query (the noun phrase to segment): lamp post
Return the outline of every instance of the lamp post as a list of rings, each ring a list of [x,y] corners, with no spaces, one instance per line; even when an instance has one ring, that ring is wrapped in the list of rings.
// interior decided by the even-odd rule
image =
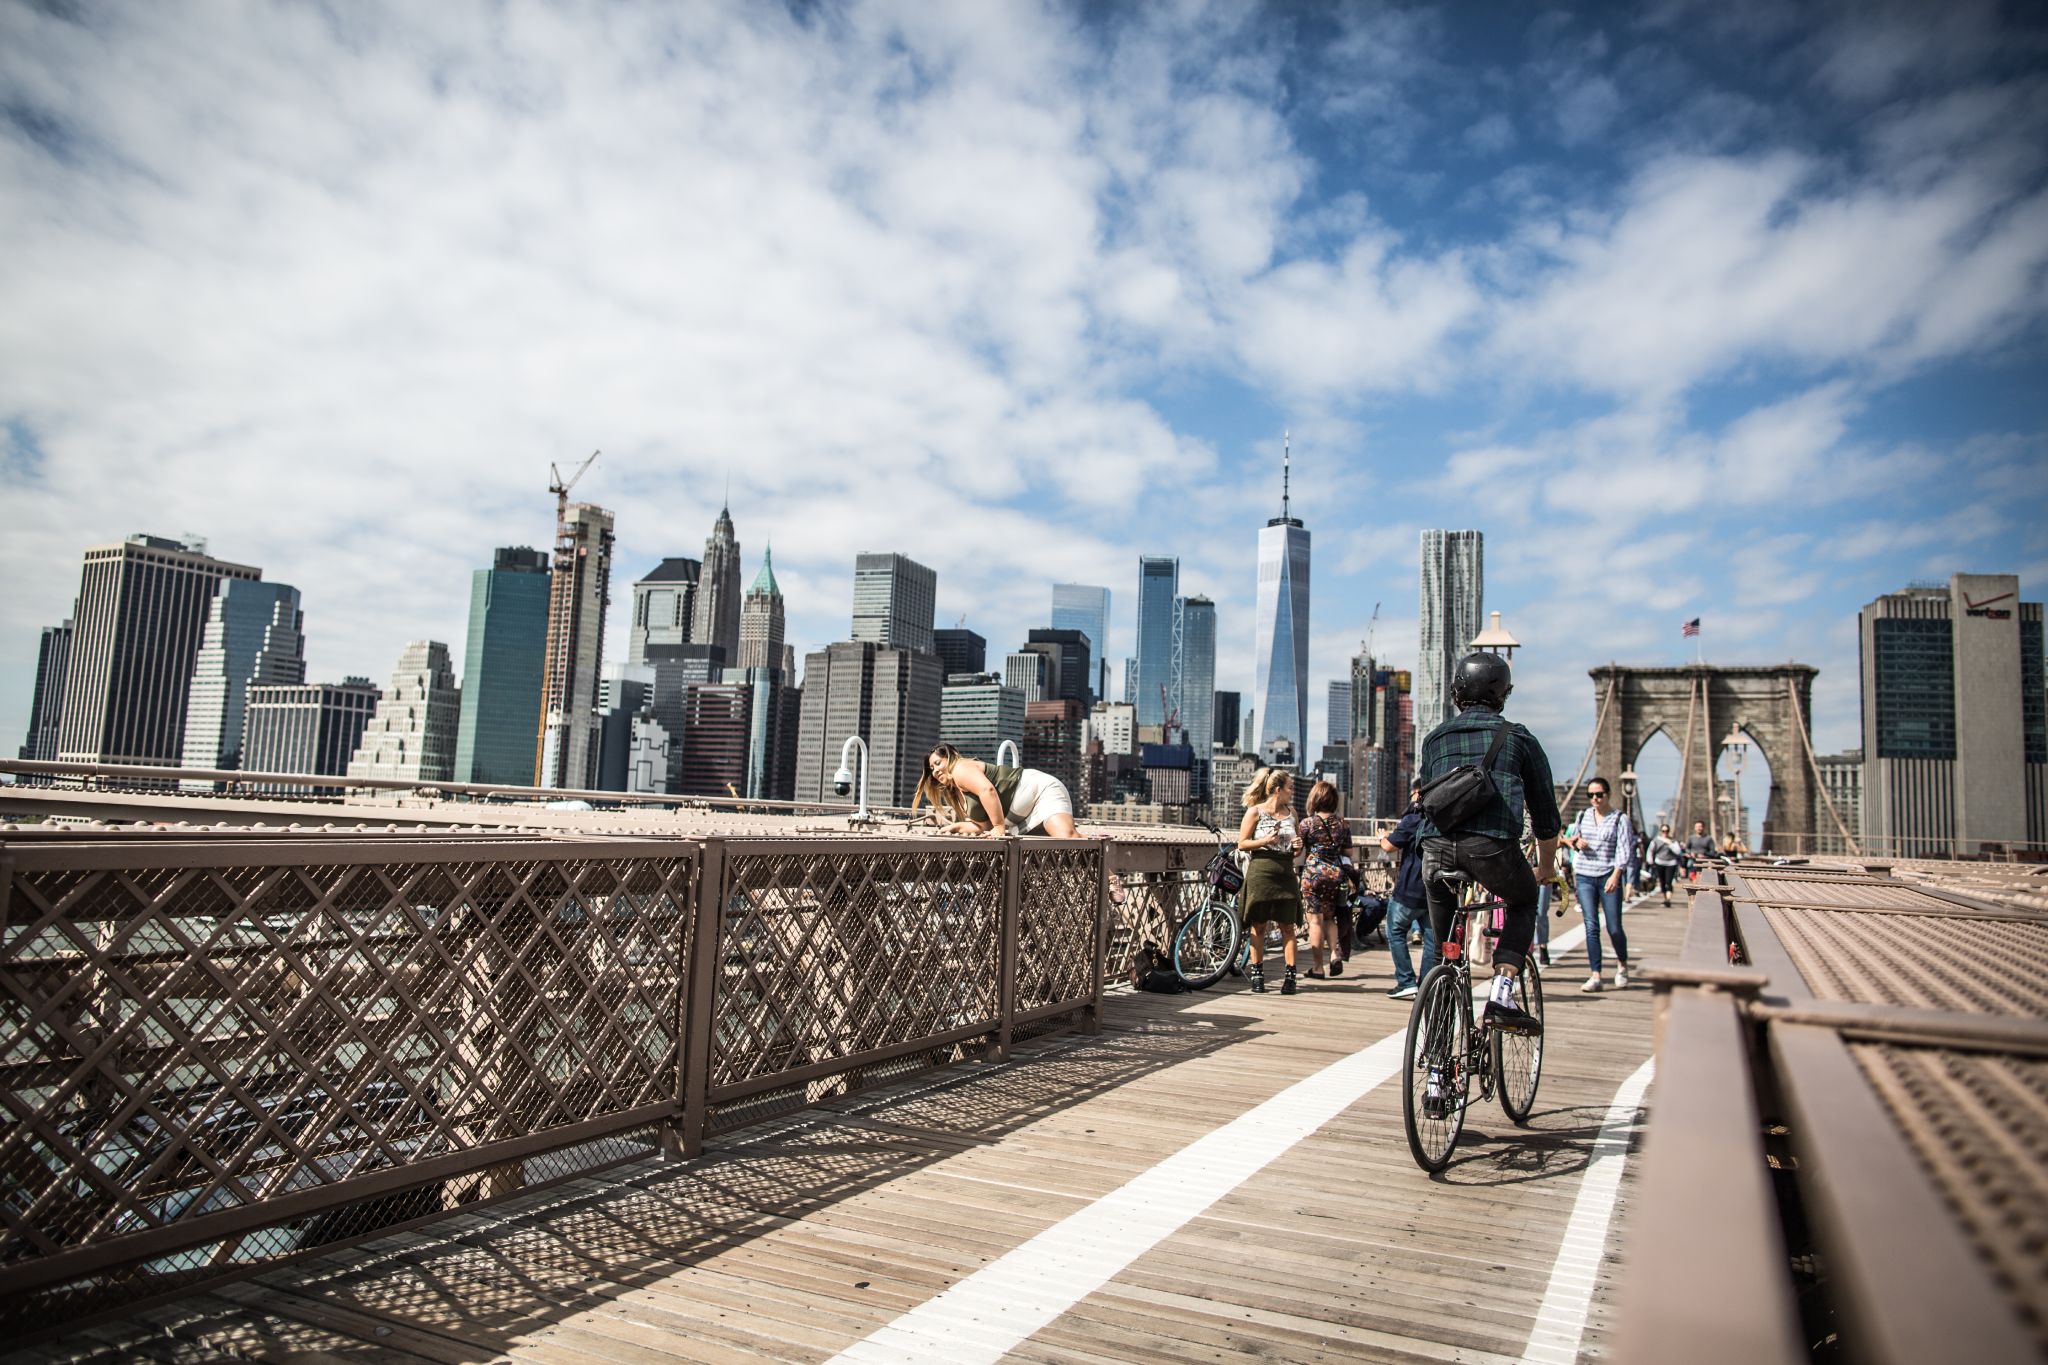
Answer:
[[[1739,830],[1742,812],[1740,778],[1746,764],[1749,742],[1738,726],[1732,728],[1721,744],[1730,771],[1733,776],[1733,793],[1731,798],[1728,825],[1731,832]]]
[[[872,819],[867,808],[870,767],[868,748],[863,738],[857,734],[849,736],[842,748],[841,763],[833,779],[835,794],[842,796],[849,795],[855,778],[849,768],[856,745],[859,751],[859,795],[858,808],[850,820],[864,822]]]
[[[1480,632],[1469,644],[1472,650],[1496,653],[1512,661],[1514,651],[1521,644],[1501,626],[1501,612],[1495,611],[1491,613],[1491,622],[1489,628]]]

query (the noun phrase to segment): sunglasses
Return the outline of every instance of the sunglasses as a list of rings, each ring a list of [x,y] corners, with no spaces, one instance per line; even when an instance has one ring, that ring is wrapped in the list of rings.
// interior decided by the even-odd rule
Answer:
[[[1599,800],[1606,799],[1608,795],[1607,791],[1590,791],[1589,794],[1590,799]]]

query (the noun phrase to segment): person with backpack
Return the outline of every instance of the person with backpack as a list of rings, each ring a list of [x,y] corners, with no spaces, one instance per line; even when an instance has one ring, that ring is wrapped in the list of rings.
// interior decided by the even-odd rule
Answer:
[[[1349,880],[1353,875],[1347,855],[1353,843],[1348,825],[1336,812],[1339,801],[1338,789],[1327,781],[1317,781],[1307,799],[1308,816],[1299,827],[1297,842],[1305,854],[1299,878],[1308,921],[1311,956],[1310,979],[1322,979],[1326,951],[1330,977],[1341,976],[1344,954],[1340,931],[1349,911]]]
[[[1395,828],[1380,839],[1381,847],[1400,859],[1387,907],[1386,925],[1387,941],[1396,980],[1388,995],[1397,1001],[1415,998],[1421,981],[1440,961],[1440,946],[1429,914],[1422,880],[1420,851],[1415,848],[1422,816],[1416,797],[1417,788],[1411,783],[1410,804]],[[1419,922],[1423,940],[1423,958],[1419,976],[1414,965],[1407,936]]]
[[[1534,933],[1540,883],[1551,878],[1560,825],[1550,765],[1542,746],[1526,727],[1506,720],[1502,712],[1513,688],[1508,660],[1488,652],[1474,652],[1459,660],[1448,689],[1460,712],[1431,731],[1423,744],[1417,768],[1424,889],[1439,944],[1449,934],[1459,895],[1444,874],[1462,873],[1503,901],[1502,929],[1493,953],[1494,976],[1482,1026],[1532,1037],[1543,1033],[1542,1021],[1514,1003],[1514,979],[1524,970]],[[1540,863],[1533,871],[1521,848],[1525,804]]]
[[[1241,798],[1246,809],[1236,847],[1248,854],[1240,900],[1252,957],[1247,972],[1252,991],[1264,993],[1265,933],[1277,926],[1284,936],[1283,949],[1286,970],[1280,994],[1297,995],[1297,933],[1305,917],[1300,887],[1294,871],[1295,825],[1292,808],[1292,778],[1284,768],[1261,768]]]

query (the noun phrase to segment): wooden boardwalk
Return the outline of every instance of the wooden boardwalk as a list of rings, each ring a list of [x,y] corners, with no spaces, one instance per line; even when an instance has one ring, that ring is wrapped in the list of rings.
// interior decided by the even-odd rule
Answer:
[[[1179,997],[1112,994],[1102,1036],[1057,1035],[1021,1045],[1012,1065],[950,1068],[731,1134],[692,1164],[632,1164],[0,1356],[5,1365],[98,1361],[465,1362],[565,1365],[826,1361],[1238,1116],[1406,1024],[1383,950],[1354,960],[1354,973],[1286,997],[1232,988]],[[1650,990],[1579,995],[1585,955],[1575,948],[1547,971],[1549,1032],[1543,1083],[1530,1127],[1516,1130],[1494,1105],[1474,1109],[1457,1161],[1436,1181],[1414,1167],[1401,1131],[1399,1076],[1376,1087],[1024,1340],[1004,1359],[1062,1365],[1112,1361],[1518,1361],[1524,1358],[1598,1131],[1618,1088],[1651,1055]],[[1628,912],[1632,958],[1674,956],[1684,931],[1684,898],[1667,911],[1649,899]],[[1579,1358],[1603,1357],[1609,1277],[1625,1237],[1630,1178],[1624,1177]]]

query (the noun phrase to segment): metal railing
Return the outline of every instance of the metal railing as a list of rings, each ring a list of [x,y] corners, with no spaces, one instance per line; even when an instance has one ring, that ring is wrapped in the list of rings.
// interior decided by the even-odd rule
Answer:
[[[66,836],[49,831],[0,843],[0,1103],[0,1331],[31,1334],[630,1159],[695,1155],[708,1135],[949,1061],[1005,1059],[1019,1032],[1098,1024],[1108,949],[1178,915],[1189,849],[1099,841],[833,838],[671,840],[314,835],[243,839],[189,833]],[[1123,867],[1124,902],[1110,913],[1110,866]]]

